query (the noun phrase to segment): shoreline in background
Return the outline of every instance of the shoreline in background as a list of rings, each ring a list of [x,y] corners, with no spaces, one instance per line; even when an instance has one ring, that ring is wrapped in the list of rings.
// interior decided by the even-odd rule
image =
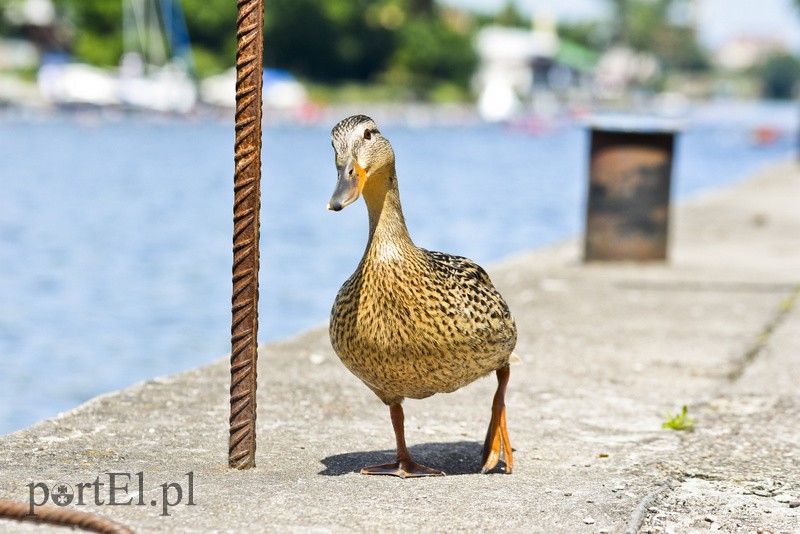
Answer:
[[[97,394],[137,381],[192,367],[226,352],[229,342],[232,122],[135,119],[116,122],[78,122],[69,117],[36,124],[0,123],[9,155],[0,165],[0,175],[18,178],[0,183],[0,264],[0,352],[8,360],[0,386],[0,429],[19,428],[77,404]],[[486,264],[582,233],[587,137],[584,127],[574,124],[545,133],[494,125],[420,127],[389,124],[384,129],[398,149],[404,203],[412,236],[421,247],[464,255]],[[325,320],[340,282],[350,275],[363,250],[364,214],[360,208],[333,216],[325,210],[333,180],[327,125],[265,128],[265,147],[262,234],[266,249],[262,263],[262,340],[281,339]],[[700,190],[719,187],[748,176],[767,163],[794,153],[794,136],[763,146],[750,145],[748,120],[776,115],[789,120],[784,107],[747,109],[734,113],[723,105],[704,111],[679,139],[672,197],[679,202]],[[503,164],[502,178],[490,192],[481,187],[487,175],[496,175],[498,162]],[[433,168],[440,176],[434,184],[426,179]]]
[[[419,127],[444,126],[468,126],[500,124],[533,135],[547,135],[553,127],[569,125],[585,126],[594,115],[627,115],[676,120],[689,125],[693,122],[705,123],[722,120],[734,124],[738,121],[744,126],[772,126],[784,135],[796,134],[800,120],[800,109],[795,101],[779,100],[745,100],[722,98],[710,100],[687,101],[676,107],[649,99],[634,102],[626,106],[583,105],[574,107],[558,107],[543,111],[526,110],[508,120],[493,122],[482,119],[475,103],[379,102],[313,104],[305,108],[291,109],[263,108],[263,123],[265,127],[330,127],[344,117],[356,114],[373,115],[385,125]],[[183,114],[167,113],[114,106],[83,106],[37,107],[7,105],[0,107],[0,121],[15,122],[61,120],[73,120],[93,122],[149,121],[156,122],[182,122],[217,121],[234,125],[234,109],[206,105],[198,106],[195,111]]]

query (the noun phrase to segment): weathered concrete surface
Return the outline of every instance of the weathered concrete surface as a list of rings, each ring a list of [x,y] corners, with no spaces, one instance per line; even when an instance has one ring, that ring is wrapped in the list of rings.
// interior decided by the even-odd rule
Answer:
[[[800,532],[800,508],[791,507],[800,497],[800,313],[797,308],[800,268],[800,170],[788,162],[727,190],[710,193],[676,209],[669,265],[580,265],[577,241],[518,256],[488,270],[516,314],[520,337],[517,351],[525,362],[513,367],[507,402],[509,430],[515,453],[515,474],[476,475],[495,382],[488,378],[453,394],[406,402],[407,439],[416,458],[451,475],[443,478],[405,480],[357,475],[358,468],[392,457],[393,438],[387,409],[336,360],[323,327],[263,349],[260,356],[258,468],[244,472],[227,470],[227,360],[181,374],[154,380],[93,400],[71,412],[0,439],[0,497],[28,501],[29,483],[105,482],[99,497],[108,502],[108,472],[132,473],[130,492],[138,503],[136,472],[144,472],[143,505],[72,507],[108,515],[141,531],[224,532],[445,532],[502,530],[506,532],[688,532],[718,529],[727,532]],[[162,517],[162,483],[181,483],[186,503],[190,470],[193,474],[193,506],[177,505]],[[696,423],[691,433],[660,428],[667,411],[676,412],[685,404]],[[0,521],[0,531],[46,531],[51,529]],[[88,488],[84,500],[92,502],[94,489]]]

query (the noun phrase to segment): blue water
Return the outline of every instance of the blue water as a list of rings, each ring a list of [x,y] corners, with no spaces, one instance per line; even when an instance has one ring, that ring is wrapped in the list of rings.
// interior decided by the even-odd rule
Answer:
[[[227,121],[137,118],[86,121],[70,115],[33,121],[0,119],[0,435],[70,408],[98,394],[142,380],[206,363],[229,352],[233,126]],[[484,264],[579,233],[583,223],[588,134],[576,124],[536,138],[501,126],[431,127],[388,126],[381,128],[397,150],[401,194],[411,234],[419,246],[466,255]],[[367,236],[366,214],[362,201],[337,214],[324,209],[336,181],[329,136],[330,125],[315,127],[269,127],[264,135],[260,341],[276,340],[325,321],[338,287],[358,263]],[[727,184],[793,152],[796,112],[792,106],[717,106],[696,111],[678,142],[674,183],[675,196],[681,199],[697,191]],[[750,126],[764,122],[779,124],[786,134],[775,144],[754,148],[748,141]]]

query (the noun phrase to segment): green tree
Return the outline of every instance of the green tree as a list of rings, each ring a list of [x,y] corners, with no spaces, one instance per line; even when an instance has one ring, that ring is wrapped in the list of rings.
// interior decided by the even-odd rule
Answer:
[[[787,53],[776,53],[767,58],[759,70],[762,86],[762,96],[771,99],[788,99],[792,98],[800,78],[800,59]]]
[[[323,0],[267,0],[266,61],[268,65],[289,70],[311,80],[326,82],[355,81],[362,82],[383,80],[394,85],[405,86],[419,95],[426,95],[439,83],[448,82],[465,89],[476,64],[476,56],[472,46],[470,28],[460,28],[448,21],[447,13],[430,0],[351,0],[347,2],[331,2]]]
[[[515,0],[506,0],[506,2],[494,18],[496,24],[503,26],[514,27],[530,27],[530,18],[523,15],[520,11]]]
[[[110,66],[118,64],[123,48],[123,2],[118,0],[53,0],[63,20],[72,30],[73,37],[72,50],[76,57],[91,64]],[[203,63],[201,74],[212,73],[234,64],[236,40],[235,35],[236,3],[226,0],[183,0],[182,4],[195,54]]]
[[[71,29],[73,37],[72,48],[73,53],[88,63],[105,66],[117,64],[123,49],[121,31],[123,2],[116,1],[54,0],[54,5],[59,12],[64,15],[66,22]]]
[[[612,7],[612,21],[613,31],[612,29],[613,40],[618,43],[627,44],[629,39],[628,34],[628,18],[629,0],[610,0]]]
[[[11,8],[11,0],[0,0],[0,35],[5,36],[15,35],[18,30],[15,26],[10,23],[7,17],[7,10]]]
[[[684,0],[611,0],[615,19],[614,40],[638,50],[652,53],[660,58],[667,69],[701,71],[709,68],[709,62],[705,52],[698,41],[693,28],[682,23],[673,23],[671,14]]]
[[[419,18],[411,21],[399,28],[399,43],[390,63],[389,80],[398,83],[406,82],[422,96],[434,88],[437,82],[447,81],[459,87],[466,88],[477,63],[477,57],[472,47],[471,35],[460,33],[447,25],[441,18]]]
[[[442,8],[433,0],[265,0],[265,62],[267,66],[285,69],[308,80],[324,83],[388,81],[399,83],[422,96],[441,83],[449,83],[466,90],[476,59],[471,43],[473,27],[449,8]],[[80,61],[107,66],[118,64],[123,48],[123,2],[119,0],[53,0],[63,24],[71,30],[73,52]],[[235,64],[237,6],[235,0],[181,0],[199,75],[215,74]]]
[[[182,0],[183,8],[191,41],[197,72],[201,76],[218,73],[235,64],[236,40],[235,32],[237,13],[236,2],[230,1],[206,0]]]
[[[267,65],[285,69],[310,79],[327,82],[342,80],[369,80],[386,67],[386,62],[395,46],[395,37],[388,28],[368,20],[371,2],[367,0],[352,0],[348,2],[327,2],[323,0],[266,0],[265,57]]]

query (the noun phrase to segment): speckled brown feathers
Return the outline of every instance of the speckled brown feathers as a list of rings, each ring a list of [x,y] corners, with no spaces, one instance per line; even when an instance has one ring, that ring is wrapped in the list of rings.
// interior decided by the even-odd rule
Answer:
[[[367,174],[363,195],[368,207],[370,222],[369,240],[364,255],[355,272],[340,289],[331,312],[330,337],[334,349],[347,368],[367,385],[387,404],[399,403],[404,398],[422,398],[441,392],[450,392],[507,365],[516,341],[516,326],[507,306],[482,268],[466,258],[426,250],[415,246],[408,234],[400,205],[393,151],[369,118],[356,115],[334,127],[333,140],[338,167],[344,158],[351,157]]]
[[[411,245],[400,258],[390,261],[380,260],[369,249],[355,274],[342,286],[332,310],[330,332],[333,347],[347,368],[363,381],[388,405],[405,397],[422,398],[441,392],[451,392],[507,364],[516,341],[516,329],[506,304],[494,288],[484,270],[470,260],[417,248]]]

